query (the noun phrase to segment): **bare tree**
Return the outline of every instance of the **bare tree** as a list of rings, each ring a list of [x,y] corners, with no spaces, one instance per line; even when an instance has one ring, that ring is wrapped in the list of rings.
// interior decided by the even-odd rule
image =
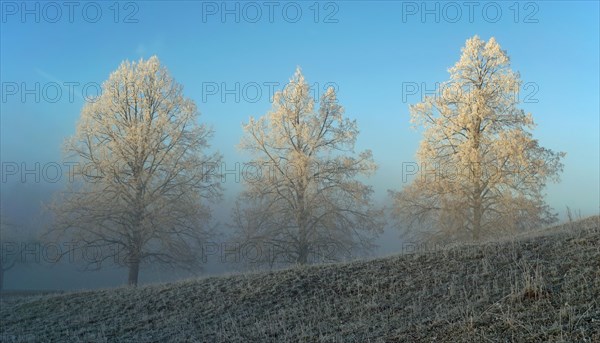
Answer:
[[[83,107],[76,134],[66,143],[66,151],[77,158],[77,164],[73,171],[73,180],[66,191],[51,206],[56,219],[50,231],[60,236],[71,235],[78,243],[77,247],[93,247],[102,252],[94,262],[99,266],[109,259],[129,269],[129,285],[137,285],[139,269],[142,262],[156,262],[170,264],[189,265],[198,261],[199,243],[211,236],[212,230],[209,225],[210,211],[206,201],[221,197],[220,185],[210,181],[205,164],[219,163],[221,157],[217,154],[207,155],[203,153],[213,132],[203,124],[198,124],[198,111],[193,101],[183,96],[182,88],[159,62],[157,57],[137,62],[124,61],[103,85],[101,95]]]
[[[518,95],[521,84],[519,74],[511,71],[509,58],[493,37],[487,43],[476,36],[467,41],[459,61],[450,70],[450,81],[443,84],[436,96],[428,96],[420,103],[410,106],[413,124],[424,127],[424,137],[418,150],[417,157],[421,171],[420,175],[400,192],[392,194],[395,200],[395,218],[412,233],[445,239],[476,240],[492,235],[503,234],[546,224],[556,220],[556,216],[544,202],[543,191],[547,181],[558,181],[563,167],[561,160],[564,154],[541,147],[529,131],[535,127],[532,116],[517,107],[520,102]]]
[[[263,262],[273,264],[276,259],[285,255],[283,262],[308,263],[310,259],[326,252],[330,259],[358,249],[371,249],[373,237],[382,231],[381,211],[375,210],[371,201],[372,188],[356,180],[360,176],[367,176],[375,172],[376,166],[369,150],[356,154],[353,150],[358,131],[356,122],[343,117],[344,109],[339,105],[334,89],[330,87],[320,99],[320,107],[315,111],[315,101],[299,67],[287,87],[275,94],[272,110],[259,119],[250,118],[249,123],[244,125],[245,134],[240,144],[241,148],[252,154],[253,173],[244,177],[246,189],[241,195],[234,212],[234,219],[238,238],[258,245],[264,256]]]

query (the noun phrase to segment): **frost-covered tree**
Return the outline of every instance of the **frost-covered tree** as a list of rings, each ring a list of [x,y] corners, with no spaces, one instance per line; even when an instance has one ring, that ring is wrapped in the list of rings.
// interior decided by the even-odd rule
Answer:
[[[220,184],[211,182],[206,164],[220,163],[220,155],[205,153],[212,131],[198,121],[199,114],[193,101],[183,96],[183,87],[175,81],[156,57],[136,62],[124,61],[102,86],[102,95],[84,105],[75,135],[66,142],[66,152],[78,159],[68,190],[51,206],[56,219],[50,231],[76,239],[77,248],[96,249],[102,253],[92,260],[98,267],[106,260],[126,266],[129,271],[128,283],[136,286],[141,263],[148,262],[187,265],[197,262],[201,242],[211,236],[212,230],[209,225],[210,212],[206,201],[221,197]]]
[[[370,150],[354,153],[355,141],[359,132],[356,123],[344,117],[344,108],[340,106],[334,88],[329,88],[320,99],[320,105],[317,109],[309,86],[298,68],[287,86],[275,94],[272,110],[258,119],[251,118],[244,126],[245,134],[240,144],[242,149],[252,154],[253,173],[244,176],[245,190],[240,196],[234,215],[237,237],[259,245],[262,252],[262,262],[275,262],[306,264],[317,258],[337,258],[352,251],[372,248],[372,239],[382,230],[381,212],[373,208],[371,199],[372,189],[358,180],[358,176],[368,176],[377,170]]]
[[[450,80],[442,85],[435,96],[428,96],[420,103],[410,106],[412,123],[424,129],[423,139],[416,155],[421,173],[399,193],[391,193],[395,200],[394,213],[401,226],[433,238],[457,240],[475,240],[546,224],[555,220],[555,215],[545,203],[542,193],[547,181],[557,181],[563,167],[561,160],[564,155],[542,147],[530,132],[534,127],[532,116],[519,108],[520,75],[511,70],[508,56],[493,37],[486,42],[476,36],[467,40],[459,61],[449,70]]]

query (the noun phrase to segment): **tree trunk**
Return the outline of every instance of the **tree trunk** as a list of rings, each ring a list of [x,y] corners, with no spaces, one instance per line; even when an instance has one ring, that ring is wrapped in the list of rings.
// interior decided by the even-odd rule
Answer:
[[[297,219],[297,223],[299,228],[299,239],[298,254],[297,263],[303,265],[307,264],[308,260],[309,247],[308,234],[307,216],[305,212],[306,206],[305,207],[304,193],[305,189],[304,182],[300,182],[298,196],[299,211]]]
[[[128,268],[129,268],[128,277],[128,285],[131,286],[136,287],[138,283],[139,266],[140,264],[139,259],[138,261],[137,259],[130,262]]]
[[[134,217],[134,225],[132,247],[130,251],[129,263],[128,265],[129,269],[128,282],[128,286],[136,287],[138,283],[138,278],[143,240],[142,236],[143,228],[144,211],[145,207],[144,196],[145,187],[141,177],[142,172],[144,168],[142,160],[143,159],[136,156],[135,167],[133,171],[134,179],[134,183],[136,186],[136,197]]]
[[[298,255],[297,263],[303,265],[307,264],[308,260],[308,245],[306,242],[302,242],[300,245]]]
[[[481,201],[477,199],[474,210],[473,231],[473,240],[478,241],[480,240],[481,236],[481,228],[482,214]]]
[[[480,183],[479,180],[475,183],[475,187],[473,197],[473,233],[473,241],[479,241],[481,237],[481,229],[483,209]],[[478,177],[480,172],[479,168],[477,168]]]
[[[301,215],[299,222],[299,239],[298,254],[297,263],[302,265],[307,264],[308,260],[309,244],[307,234],[307,230],[306,223],[304,219],[304,215]]]
[[[477,161],[471,161],[473,164],[473,175],[474,180],[473,199],[473,240],[479,241],[481,237],[481,225],[483,208],[482,207],[482,177],[483,177],[481,164],[482,160],[480,154],[480,142],[482,133],[481,126],[481,118],[477,115],[473,129],[473,148],[477,153]]]

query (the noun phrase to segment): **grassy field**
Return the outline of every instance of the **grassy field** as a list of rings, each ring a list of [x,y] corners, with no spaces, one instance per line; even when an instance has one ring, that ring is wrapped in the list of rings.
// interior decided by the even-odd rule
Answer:
[[[3,297],[0,312],[0,342],[70,341],[76,342],[356,342],[600,342],[600,217],[596,216],[501,242],[459,246],[352,263],[293,268],[275,272],[264,272],[191,280],[168,284],[49,295]]]

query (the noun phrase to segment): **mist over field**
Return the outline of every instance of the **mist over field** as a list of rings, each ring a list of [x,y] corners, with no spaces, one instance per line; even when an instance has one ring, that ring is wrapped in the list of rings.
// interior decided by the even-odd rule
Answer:
[[[275,1],[179,1],[69,2],[3,1],[0,8],[0,156],[0,292],[2,341],[372,341],[435,340],[505,338],[516,341],[593,341],[600,338],[598,227],[600,208],[600,7],[596,1],[461,2]],[[103,303],[108,331],[96,333],[85,320],[69,328],[47,331],[63,314],[76,316],[77,310],[65,310],[69,299]],[[181,313],[161,303],[146,303],[143,294],[153,294],[166,303],[183,302],[178,292],[194,299]],[[246,320],[280,312],[287,319],[263,330]],[[116,303],[131,302],[132,323],[120,317]],[[340,322],[319,320],[318,300],[341,305],[319,309]],[[204,305],[192,294],[208,289],[214,299]],[[444,270],[442,260],[454,248],[460,255]],[[438,333],[436,337],[417,334],[426,326]],[[558,314],[537,322],[532,317],[545,312]],[[298,295],[304,305],[294,311],[291,300]],[[156,334],[156,327],[174,331],[188,334]],[[39,322],[27,319],[34,307]],[[206,322],[189,319],[201,312]],[[574,258],[573,264],[561,264],[561,258]],[[503,248],[491,253],[485,249],[491,245]],[[505,304],[515,318],[500,310]],[[446,309],[434,316],[436,305]],[[367,309],[352,317],[358,307]]]

